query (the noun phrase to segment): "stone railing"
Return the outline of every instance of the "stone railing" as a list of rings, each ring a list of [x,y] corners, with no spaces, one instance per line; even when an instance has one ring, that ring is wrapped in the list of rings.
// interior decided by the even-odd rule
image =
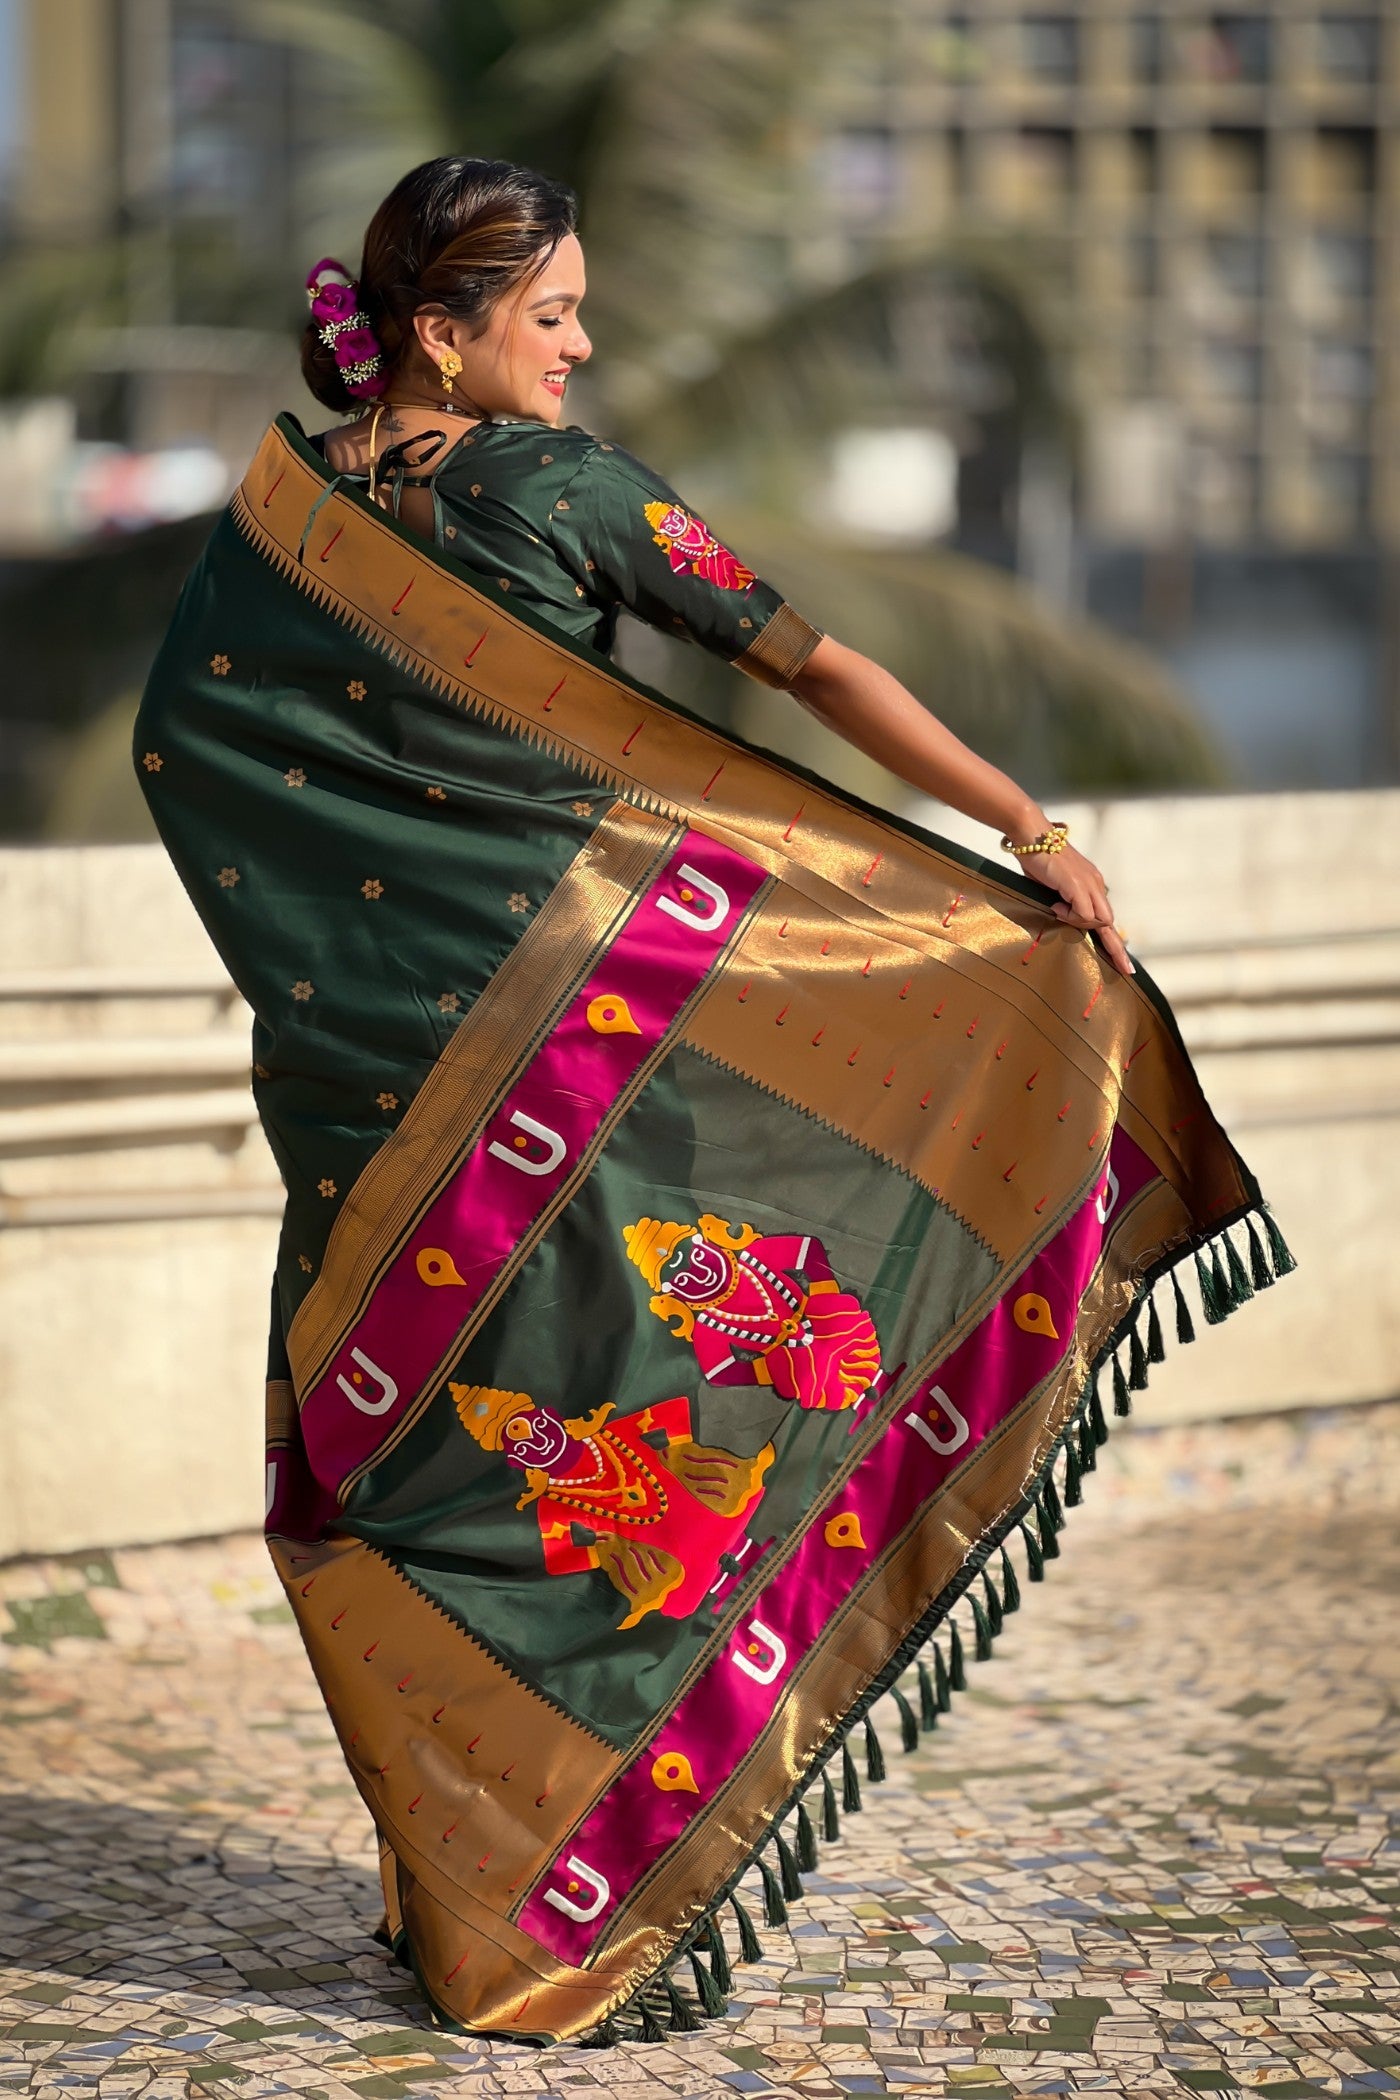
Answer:
[[[260,1521],[260,1433],[267,1297],[282,1193],[247,1091],[249,1022],[158,847],[0,851],[0,1555],[211,1533]],[[1196,1347],[1171,1354],[1140,1409],[1143,1420],[1178,1420],[1389,1396],[1400,1390],[1400,1299],[1388,1272],[1400,1242],[1400,793],[1117,802],[1067,810],[1077,839],[1105,868],[1136,949],[1169,994],[1212,1100],[1261,1180],[1300,1259],[1300,1271]],[[943,810],[918,810],[932,828],[978,840]]]

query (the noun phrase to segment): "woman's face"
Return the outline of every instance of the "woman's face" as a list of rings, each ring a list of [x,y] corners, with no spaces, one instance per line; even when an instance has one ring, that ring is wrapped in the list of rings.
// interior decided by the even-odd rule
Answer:
[[[492,414],[530,417],[557,425],[563,420],[568,374],[591,355],[591,343],[577,317],[586,286],[583,253],[576,235],[567,235],[540,272],[495,306],[484,334],[474,339],[462,324],[441,318],[425,326],[426,317],[420,317],[420,343],[435,363],[449,345],[457,350],[463,365],[455,385],[458,396]]]

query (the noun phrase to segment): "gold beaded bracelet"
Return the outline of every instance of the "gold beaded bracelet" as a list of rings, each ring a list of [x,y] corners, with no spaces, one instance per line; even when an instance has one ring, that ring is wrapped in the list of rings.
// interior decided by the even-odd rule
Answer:
[[[1054,855],[1062,851],[1068,839],[1069,829],[1067,823],[1052,821],[1047,831],[1028,843],[1019,845],[1013,843],[1008,835],[1001,838],[1002,848],[1017,857],[1024,857],[1039,853]]]

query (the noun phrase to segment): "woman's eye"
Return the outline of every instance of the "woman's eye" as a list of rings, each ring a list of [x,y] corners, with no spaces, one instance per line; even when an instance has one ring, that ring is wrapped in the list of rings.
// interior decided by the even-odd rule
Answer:
[[[562,316],[550,318],[541,317],[540,322],[541,326],[549,328],[556,328],[562,324]]]

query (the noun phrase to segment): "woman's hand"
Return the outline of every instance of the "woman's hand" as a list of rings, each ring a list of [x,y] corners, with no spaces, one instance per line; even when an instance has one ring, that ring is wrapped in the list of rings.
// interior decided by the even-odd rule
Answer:
[[[1116,927],[1106,883],[1100,869],[1068,843],[1059,852],[1019,856],[1019,864],[1023,871],[1058,894],[1059,901],[1051,908],[1064,924],[1091,932],[1097,937],[1115,967],[1125,976],[1136,974],[1122,935]]]
[[[1046,814],[1012,779],[972,752],[880,665],[826,635],[817,643],[788,689],[818,720],[911,785],[1023,844],[1038,838],[1049,828]],[[1057,853],[1017,856],[1024,871],[1060,896],[1054,912],[1066,924],[1090,931],[1100,940],[1113,965],[1124,975],[1136,974],[1121,934],[1115,929],[1106,885],[1099,869],[1070,846]]]

